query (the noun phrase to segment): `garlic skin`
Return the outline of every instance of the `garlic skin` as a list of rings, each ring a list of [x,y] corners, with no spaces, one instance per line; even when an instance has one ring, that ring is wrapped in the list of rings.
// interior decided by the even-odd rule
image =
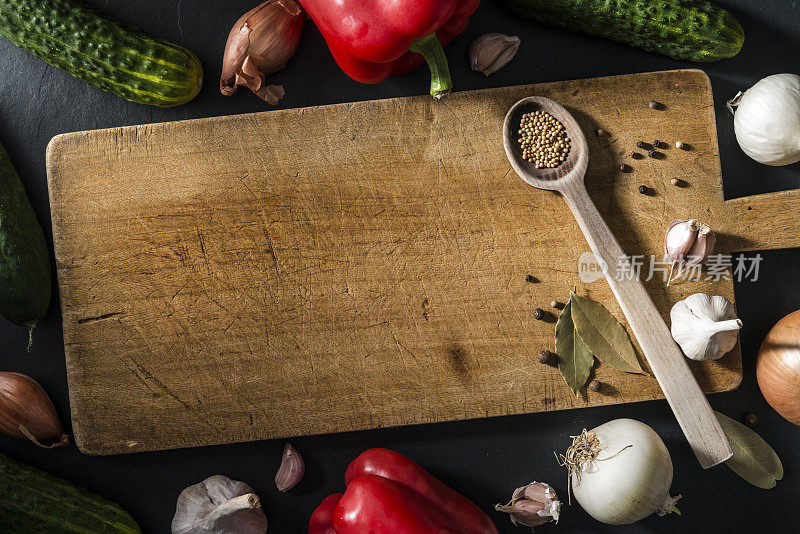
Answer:
[[[671,321],[671,332],[674,339],[688,358],[695,360],[716,360],[733,349],[736,344],[738,336],[738,331],[742,326],[742,321],[736,317],[735,309],[732,303],[722,296],[712,296],[702,293],[696,293],[677,303],[673,306],[670,313]]]
[[[178,498],[176,512],[171,525],[171,534],[265,534],[268,527],[267,519],[261,507],[259,499],[250,486],[243,482],[233,480],[222,475],[213,475],[200,483],[190,486],[183,490]]]
[[[743,93],[738,94],[727,104],[732,113],[735,106],[734,127],[737,140],[742,150],[750,157],[760,163],[773,166],[787,165],[800,161],[800,75],[783,73],[765,77]]]
[[[558,522],[560,514],[561,504],[554,489],[548,484],[534,481],[525,486],[519,487],[514,490],[511,500],[505,505],[495,504],[496,511],[509,513],[511,521],[514,525],[534,527],[553,521]]]
[[[259,97],[271,104],[276,104],[285,94],[282,86],[274,85],[264,86],[265,76],[283,69],[286,63],[294,54],[298,46],[305,18],[305,13],[296,0],[268,0],[243,15],[232,28],[227,40],[223,57],[223,65],[220,81],[220,89],[223,95],[229,96],[234,94],[241,85],[246,86]]]
[[[516,36],[510,36],[498,33],[489,33],[480,36],[473,42],[469,50],[470,63],[472,70],[483,73],[488,76],[496,72],[512,60],[516,54],[520,46],[520,39]]]

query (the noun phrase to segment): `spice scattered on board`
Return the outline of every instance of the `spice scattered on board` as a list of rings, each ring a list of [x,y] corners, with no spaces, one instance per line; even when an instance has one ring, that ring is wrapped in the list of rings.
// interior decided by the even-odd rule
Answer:
[[[554,366],[558,364],[558,356],[552,352],[546,349],[540,351],[538,357],[538,361],[543,364]]]
[[[551,115],[543,111],[535,111],[523,115],[520,124],[518,141],[522,150],[522,156],[526,161],[534,163],[537,168],[555,168],[565,161],[570,149],[570,140],[563,125]]]

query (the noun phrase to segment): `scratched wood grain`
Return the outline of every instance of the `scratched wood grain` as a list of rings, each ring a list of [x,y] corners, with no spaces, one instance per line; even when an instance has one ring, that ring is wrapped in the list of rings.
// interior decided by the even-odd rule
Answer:
[[[628,375],[600,364],[594,375],[609,387],[574,398],[556,370],[535,361],[539,349],[553,349],[554,321],[535,321],[532,310],[566,298],[573,285],[624,319],[605,281],[580,283],[576,263],[588,246],[559,195],[527,187],[510,168],[502,149],[501,128],[505,111],[522,96],[543,95],[561,102],[578,118],[590,141],[589,193],[628,254],[660,254],[665,226],[674,218],[701,218],[721,230],[722,251],[798,246],[800,237],[789,210],[800,208],[795,191],[723,202],[712,98],[708,79],[701,71],[685,70],[620,76],[450,94],[444,101],[414,97],[66,134],[51,141],[47,162],[73,425],[76,442],[85,454],[108,454],[332,432],[639,401],[663,397],[653,376]],[[705,392],[730,391],[742,380],[739,346],[719,361],[691,363]],[[733,298],[732,281],[679,283],[667,288],[659,275],[645,284],[666,319],[672,303],[698,290]],[[664,149],[665,158],[628,161],[625,155],[640,139],[691,144],[691,150]],[[640,183],[655,189],[652,197],[637,193]],[[646,106],[652,98],[666,104],[659,112]],[[616,172],[622,161],[632,163],[633,173]],[[673,176],[687,180],[688,188],[671,186]]]

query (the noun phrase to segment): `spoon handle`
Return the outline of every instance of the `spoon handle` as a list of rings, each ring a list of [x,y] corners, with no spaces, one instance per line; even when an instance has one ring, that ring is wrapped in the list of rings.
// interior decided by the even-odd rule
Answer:
[[[618,265],[619,259],[626,257],[624,252],[591,200],[582,181],[573,181],[560,189],[568,205],[573,213],[613,292],[672,410],[692,449],[703,468],[709,468],[726,460],[732,456],[732,449],[708,402],[659,312],[638,277],[632,276]]]

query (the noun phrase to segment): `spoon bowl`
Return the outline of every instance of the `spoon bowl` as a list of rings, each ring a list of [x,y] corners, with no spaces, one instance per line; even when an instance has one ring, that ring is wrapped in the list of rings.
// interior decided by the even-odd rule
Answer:
[[[524,98],[512,106],[506,114],[503,127],[503,143],[508,158],[515,171],[528,184],[539,189],[558,190],[567,183],[582,181],[588,165],[588,147],[585,136],[575,119],[565,108],[549,98],[532,96]],[[564,162],[554,168],[537,168],[534,163],[523,159],[518,133],[523,114],[536,111],[543,111],[551,115],[563,125],[570,140],[570,149]]]

